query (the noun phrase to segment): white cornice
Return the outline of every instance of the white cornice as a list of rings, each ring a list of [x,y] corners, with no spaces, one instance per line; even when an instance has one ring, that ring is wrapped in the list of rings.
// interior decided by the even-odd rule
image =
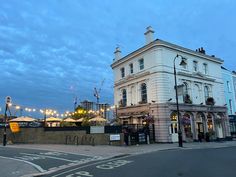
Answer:
[[[198,57],[203,58],[207,60],[209,60],[220,64],[224,63],[222,62],[224,61],[219,58],[214,57],[194,51],[190,49],[185,48],[171,43],[158,39],[156,39],[156,40],[147,45],[144,46],[134,51],[117,61],[113,61],[115,62],[111,65],[112,69],[129,60],[132,59],[137,56],[142,54],[147,51],[153,48],[162,47],[168,48],[177,51],[175,52],[180,52],[184,53]]]
[[[138,74],[128,76],[125,78],[121,80],[120,80],[114,84],[115,86],[115,87],[125,83],[130,82],[136,79],[138,79],[142,77],[150,75],[150,72],[149,71],[145,71],[147,72],[143,72]]]

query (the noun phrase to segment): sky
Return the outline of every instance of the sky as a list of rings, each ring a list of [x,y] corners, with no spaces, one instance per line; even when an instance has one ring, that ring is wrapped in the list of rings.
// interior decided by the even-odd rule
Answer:
[[[4,113],[6,96],[11,96],[13,104],[25,107],[40,109],[51,108],[63,113],[65,111],[72,111],[74,107],[74,98],[78,97],[78,102],[85,100],[96,101],[94,94],[94,87],[101,88],[100,102],[113,104],[113,74],[110,66],[113,62],[115,47],[120,46],[123,56],[141,47],[145,44],[144,32],[148,26],[152,26],[155,31],[155,38],[161,39],[193,50],[203,46],[208,55],[214,55],[224,60],[224,67],[230,70],[236,70],[235,54],[236,46],[236,39],[235,35],[236,27],[236,1],[232,0],[190,0],[129,0],[48,0],[41,1],[31,0],[0,0],[0,92],[0,114]]]

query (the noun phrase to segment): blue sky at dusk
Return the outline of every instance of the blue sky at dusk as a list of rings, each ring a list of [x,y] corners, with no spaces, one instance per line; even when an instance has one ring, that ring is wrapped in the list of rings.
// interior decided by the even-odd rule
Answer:
[[[190,0],[168,0],[135,0],[131,1],[123,0],[46,0],[42,1],[30,0],[0,0],[0,69],[1,73],[0,84],[0,106],[3,112],[6,95],[11,96],[14,104],[35,108],[51,108],[62,112],[67,110],[72,111],[74,97],[78,96],[78,102],[85,100],[96,101],[93,92],[94,87],[100,87],[102,81],[106,79],[101,89],[101,97],[100,102],[113,104],[113,74],[110,66],[114,57],[113,53],[117,44],[121,48],[123,56],[143,46],[145,42],[144,33],[147,26],[152,26],[155,31],[155,37],[194,50],[200,47],[204,47],[207,54],[217,56],[225,61],[224,66],[231,70],[236,70],[235,54],[236,46],[236,39],[235,35],[236,27],[236,1],[232,0]]]

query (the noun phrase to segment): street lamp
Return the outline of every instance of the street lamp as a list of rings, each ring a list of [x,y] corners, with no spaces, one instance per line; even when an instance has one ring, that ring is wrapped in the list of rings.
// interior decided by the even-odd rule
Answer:
[[[180,57],[181,59],[181,61],[179,65],[184,66],[188,65],[186,63],[186,58],[178,54],[177,54],[175,58],[174,59],[174,72],[175,86],[176,100],[177,112],[178,128],[178,139],[179,147],[183,147],[183,142],[182,135],[181,124],[179,112],[178,94],[177,90],[177,86],[176,71],[175,63],[176,59]]]

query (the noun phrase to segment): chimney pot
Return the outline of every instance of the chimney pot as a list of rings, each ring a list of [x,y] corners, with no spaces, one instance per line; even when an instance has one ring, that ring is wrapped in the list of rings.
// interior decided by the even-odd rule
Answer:
[[[146,28],[146,32],[144,33],[145,35],[146,41],[146,45],[154,41],[154,37],[153,36],[154,31],[151,26],[149,26]]]
[[[117,60],[121,59],[121,51],[119,47],[116,47],[114,54],[115,54],[115,60]]]

